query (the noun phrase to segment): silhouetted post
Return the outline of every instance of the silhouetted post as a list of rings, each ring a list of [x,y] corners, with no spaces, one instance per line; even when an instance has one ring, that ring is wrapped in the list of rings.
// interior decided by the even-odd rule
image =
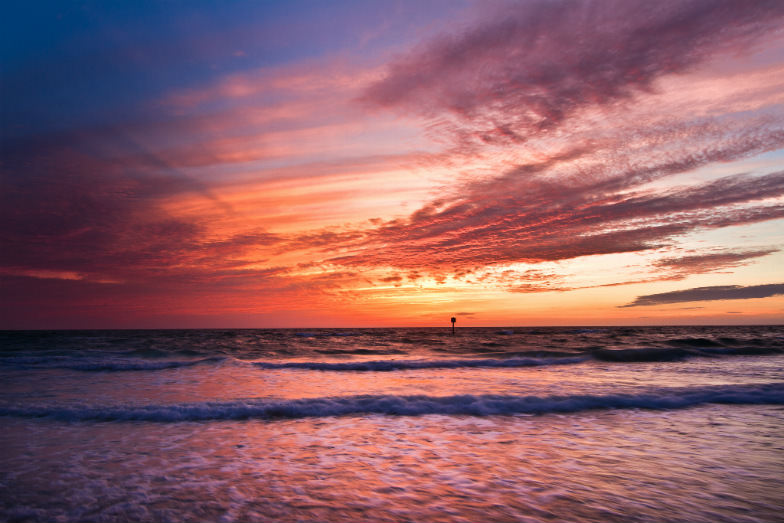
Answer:
[[[452,328],[452,333],[454,336],[455,332],[455,328],[456,318],[454,317],[451,318]]]

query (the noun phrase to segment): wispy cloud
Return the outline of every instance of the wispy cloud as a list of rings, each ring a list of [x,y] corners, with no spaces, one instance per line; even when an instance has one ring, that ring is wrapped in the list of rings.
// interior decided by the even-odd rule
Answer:
[[[435,118],[443,114],[451,118],[452,130],[469,143],[513,143],[527,140],[529,135],[557,128],[581,109],[608,106],[652,90],[657,79],[670,74],[687,72],[719,53],[746,49],[760,38],[780,28],[784,7],[779,1],[762,1],[749,4],[726,0],[703,0],[654,2],[621,0],[597,2],[541,1],[513,4],[496,10],[484,20],[460,32],[442,35],[420,46],[390,65],[385,76],[366,90],[362,99],[370,105],[402,108]]]
[[[726,251],[703,254],[691,254],[683,256],[662,258],[653,264],[656,269],[664,271],[666,279],[683,279],[690,275],[729,269],[748,264],[750,261],[779,251],[775,249],[760,249],[761,250]]]
[[[621,181],[576,183],[532,176],[522,179],[503,196],[501,183],[485,194],[480,192],[421,209],[405,219],[385,223],[363,239],[359,254],[334,258],[332,262],[350,265],[384,265],[403,268],[435,268],[455,270],[498,263],[556,261],[591,255],[643,251],[666,245],[676,236],[698,229],[723,227],[784,217],[784,206],[764,203],[766,199],[784,195],[784,171],[763,176],[735,175],[696,187],[651,194],[631,194],[614,185]],[[376,251],[374,247],[383,241],[384,251]],[[623,180],[633,179],[634,173],[629,173]]]

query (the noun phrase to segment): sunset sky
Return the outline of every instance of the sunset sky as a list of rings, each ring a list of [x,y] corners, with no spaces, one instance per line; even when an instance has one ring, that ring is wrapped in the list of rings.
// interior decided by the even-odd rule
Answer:
[[[4,2],[2,8],[0,211],[0,328],[331,327],[448,325],[450,315],[462,326],[782,323],[784,319],[784,1],[579,1],[463,2],[454,0],[287,2]]]

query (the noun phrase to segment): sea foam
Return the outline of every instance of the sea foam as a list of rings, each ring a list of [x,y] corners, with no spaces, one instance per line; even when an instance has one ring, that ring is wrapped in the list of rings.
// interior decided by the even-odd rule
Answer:
[[[423,395],[368,395],[280,400],[254,399],[217,402],[132,406],[110,406],[32,407],[14,406],[0,407],[0,416],[31,418],[49,418],[65,421],[137,421],[166,422],[259,419],[263,420],[365,415],[417,416],[430,414],[480,416],[527,414],[569,413],[600,409],[652,409],[661,410],[686,408],[710,403],[747,405],[766,404],[784,404],[784,382],[749,385],[729,385],[683,388],[660,388],[635,394],[581,395],[550,396],[480,395],[427,396]]]
[[[0,359],[0,366],[21,369],[63,369],[90,372],[146,371],[151,371],[195,366],[199,365],[219,363],[227,360],[226,357],[216,356],[207,358],[183,360],[156,360],[134,359],[104,358],[24,357],[11,357]]]
[[[580,356],[578,357],[542,358],[475,359],[429,360],[384,360],[345,362],[321,362],[317,361],[276,363],[268,362],[253,362],[254,366],[265,369],[298,369],[332,371],[387,371],[429,369],[482,368],[527,367],[548,365],[580,363],[586,361],[587,357]]]

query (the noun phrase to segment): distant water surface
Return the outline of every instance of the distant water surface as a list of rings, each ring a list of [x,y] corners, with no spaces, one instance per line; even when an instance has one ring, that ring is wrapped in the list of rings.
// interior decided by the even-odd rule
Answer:
[[[454,337],[449,329],[325,329],[0,332],[0,521],[441,521],[780,522],[784,496],[784,326],[745,327],[545,328],[458,328]]]

